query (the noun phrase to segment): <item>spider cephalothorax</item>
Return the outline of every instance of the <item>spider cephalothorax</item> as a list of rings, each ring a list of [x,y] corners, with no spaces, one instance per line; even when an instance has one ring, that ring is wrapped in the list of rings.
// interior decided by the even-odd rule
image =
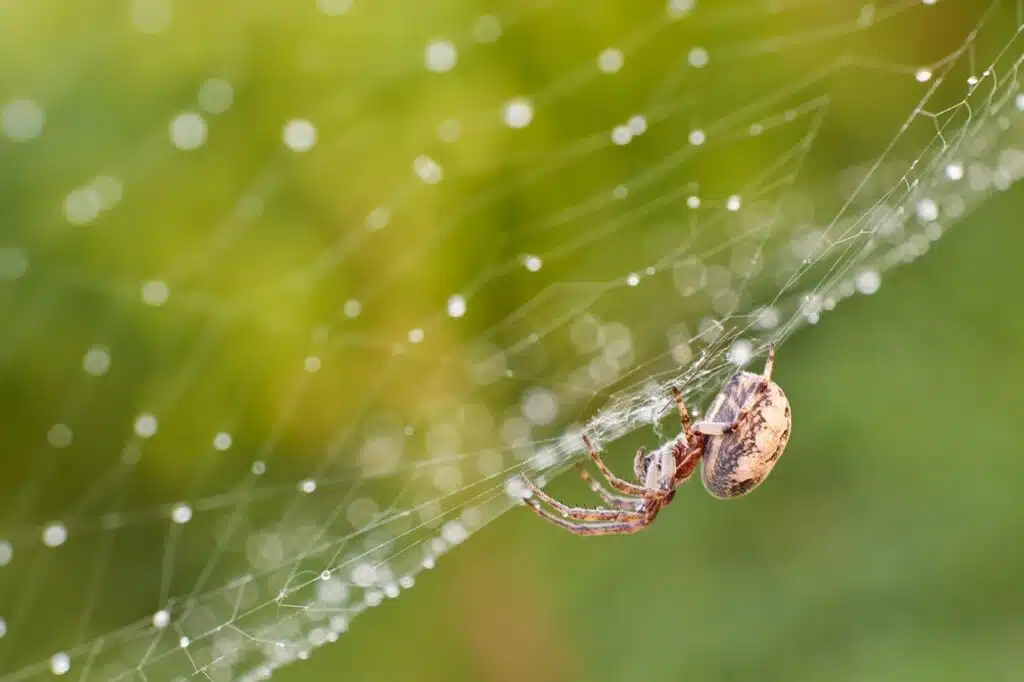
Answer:
[[[690,477],[703,458],[701,481],[712,496],[724,499],[746,495],[766,478],[784,450],[791,432],[791,411],[785,393],[771,378],[774,362],[774,346],[770,346],[763,374],[740,372],[727,382],[708,409],[705,420],[692,424],[679,389],[672,390],[680,415],[682,434],[670,445],[650,455],[641,447],[633,460],[637,484],[619,478],[607,468],[589,439],[583,436],[590,457],[610,486],[620,494],[610,491],[578,465],[580,475],[610,508],[571,507],[552,498],[527,480],[527,485],[532,494],[524,500],[540,516],[576,534],[593,535],[633,533],[649,526],[661,509],[672,501],[677,487]],[[548,504],[557,514],[542,508],[538,500]]]

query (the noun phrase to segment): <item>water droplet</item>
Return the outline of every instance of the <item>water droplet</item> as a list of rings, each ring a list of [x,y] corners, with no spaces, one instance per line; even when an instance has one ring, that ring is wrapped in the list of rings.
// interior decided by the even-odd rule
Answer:
[[[141,438],[150,438],[157,432],[158,422],[155,416],[150,413],[143,413],[136,418],[134,425],[134,432]]]
[[[351,298],[350,300],[346,301],[343,307],[343,311],[346,316],[350,318],[358,317],[361,312],[362,308],[360,301]]]
[[[466,299],[460,295],[455,295],[449,298],[447,306],[448,315],[453,318],[459,318],[465,315],[467,308]]]
[[[416,158],[413,163],[413,169],[415,174],[424,182],[428,184],[438,184],[443,178],[443,169],[435,160],[430,157],[425,155],[421,155]]]
[[[83,358],[83,368],[85,372],[93,376],[100,376],[109,371],[111,360],[109,352],[106,348],[95,346],[89,349],[85,354]]]
[[[153,626],[158,629],[163,629],[170,623],[170,613],[166,610],[160,610],[155,612],[152,619]]]
[[[686,15],[692,11],[696,3],[696,0],[668,0],[666,10],[670,18],[676,19]]]
[[[322,13],[328,16],[339,16],[349,11],[353,5],[353,0],[317,0],[317,7]]]
[[[540,270],[542,266],[542,260],[540,257],[533,255],[529,255],[524,258],[523,262],[526,269],[531,272],[536,272]]]
[[[391,211],[386,207],[380,206],[373,209],[367,216],[366,221],[366,225],[369,229],[376,230],[380,229],[388,225],[391,215]]]
[[[559,411],[559,405],[557,395],[547,388],[539,387],[531,389],[524,393],[521,407],[524,417],[532,423],[540,426],[551,424],[557,416]]]
[[[66,528],[63,524],[54,522],[45,527],[42,536],[43,543],[49,547],[56,547],[62,545],[67,539],[68,533]]]
[[[203,145],[207,137],[207,124],[205,120],[200,114],[193,112],[184,112],[173,119],[170,125],[170,135],[173,146],[183,150],[193,150]]]
[[[50,663],[51,672],[56,675],[64,675],[70,670],[71,662],[70,657],[65,653],[61,652],[51,656]]]
[[[51,446],[58,448],[63,448],[68,446],[72,443],[73,435],[72,430],[66,424],[59,424],[52,425],[47,434],[47,439]]]
[[[938,217],[938,207],[935,201],[929,198],[919,200],[916,206],[916,212],[919,219],[923,222],[930,222],[936,220]]]
[[[454,68],[457,60],[457,50],[455,45],[450,40],[443,39],[433,41],[428,44],[425,50],[425,61],[427,69],[433,72],[440,73],[447,72]]]
[[[372,564],[366,563],[361,563],[354,567],[351,574],[352,582],[359,587],[365,588],[373,585],[377,577],[377,573],[376,569]]]
[[[4,247],[0,249],[0,280],[9,281],[17,280],[27,272],[29,267],[29,257],[23,249],[15,247]]]
[[[81,187],[71,190],[65,198],[63,207],[65,217],[72,225],[84,225],[93,221],[103,208],[103,202],[99,193],[93,187]]]
[[[688,63],[695,68],[702,68],[708,64],[709,59],[709,55],[706,49],[702,47],[693,47],[688,54]]]
[[[492,15],[483,15],[476,20],[473,25],[471,30],[472,38],[478,42],[485,43],[493,42],[499,39],[502,33],[502,27],[500,19],[496,16]]]
[[[459,121],[455,119],[447,119],[438,124],[437,133],[440,140],[447,142],[454,142],[458,140],[461,134],[461,127]]]
[[[618,71],[622,68],[624,61],[624,56],[621,50],[616,48],[607,48],[598,56],[598,68],[605,73],[613,73]]]
[[[855,284],[858,291],[863,294],[869,295],[877,292],[880,287],[880,276],[878,272],[873,270],[867,270],[859,273],[855,279]]]
[[[149,305],[156,306],[161,305],[167,301],[169,297],[169,287],[165,282],[157,280],[145,282],[142,286],[141,293],[143,302]]]
[[[743,339],[737,339],[731,346],[727,354],[728,360],[732,363],[740,367],[744,367],[749,363],[753,356],[753,345],[749,340]]]
[[[200,85],[197,98],[200,108],[211,114],[220,114],[226,112],[232,105],[234,98],[234,91],[232,86],[228,81],[218,78],[210,78]]]
[[[297,152],[305,152],[310,150],[315,145],[317,138],[317,129],[310,121],[303,119],[293,119],[286,123],[283,129],[283,140],[285,145],[290,149]]]
[[[523,99],[516,99],[507,103],[504,108],[503,118],[507,126],[512,128],[519,129],[526,127],[532,121],[533,113],[532,105],[527,101]]]
[[[193,512],[190,506],[184,503],[180,503],[173,508],[171,512],[171,519],[174,523],[181,524],[188,523],[192,518]]]
[[[171,8],[169,0],[133,0],[131,8],[131,20],[133,25],[139,32],[151,35],[159,33],[167,29],[171,23]]]
[[[0,131],[14,142],[27,142],[41,136],[45,122],[45,113],[41,106],[31,99],[17,99],[7,103],[0,112]]]
[[[614,144],[621,146],[628,144],[631,140],[633,136],[631,129],[625,125],[618,125],[611,131],[611,139]]]

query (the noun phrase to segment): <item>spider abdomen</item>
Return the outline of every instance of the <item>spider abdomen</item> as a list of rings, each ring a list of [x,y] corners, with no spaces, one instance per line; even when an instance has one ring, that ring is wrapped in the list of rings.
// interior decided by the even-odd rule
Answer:
[[[743,372],[733,377],[714,400],[705,417],[708,422],[731,423],[744,408],[746,415],[733,430],[724,434],[707,436],[702,465],[702,481],[706,490],[715,497],[724,499],[738,497],[750,492],[768,476],[785,448],[791,432],[791,411],[787,397],[778,385],[757,374]]]

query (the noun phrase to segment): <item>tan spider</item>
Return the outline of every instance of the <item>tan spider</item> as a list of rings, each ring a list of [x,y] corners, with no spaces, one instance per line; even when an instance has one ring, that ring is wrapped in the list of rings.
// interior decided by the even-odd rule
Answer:
[[[672,389],[680,417],[683,433],[671,446],[648,455],[642,446],[637,452],[634,460],[635,483],[621,479],[608,469],[586,435],[583,439],[590,457],[610,486],[621,494],[613,493],[591,478],[581,463],[577,467],[580,475],[610,508],[570,507],[549,496],[527,479],[526,483],[532,493],[524,502],[541,517],[576,534],[583,535],[630,534],[646,528],[675,496],[676,488],[690,477],[703,457],[702,478],[705,489],[714,497],[725,499],[741,496],[751,491],[767,477],[785,448],[791,432],[791,411],[785,393],[771,378],[774,362],[774,346],[770,346],[763,374],[740,372],[728,381],[708,409],[705,420],[692,424],[679,389]],[[550,506],[557,514],[542,508],[538,500]]]

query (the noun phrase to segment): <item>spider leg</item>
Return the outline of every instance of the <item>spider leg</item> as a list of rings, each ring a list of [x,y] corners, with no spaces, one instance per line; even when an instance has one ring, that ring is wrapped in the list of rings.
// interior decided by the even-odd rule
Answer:
[[[571,507],[560,502],[541,490],[527,478],[526,482],[535,497],[549,505],[563,516],[580,521],[608,521],[635,520],[645,514],[636,509],[635,504],[629,509],[594,509],[579,507]],[[535,500],[526,500],[537,511],[541,510]]]
[[[600,496],[603,501],[612,507],[618,509],[636,510],[637,504],[640,500],[637,498],[616,495],[605,488],[597,481],[593,479],[583,466],[582,463],[576,465],[580,476],[593,492]]]
[[[757,400],[768,388],[774,364],[774,345],[770,345],[769,350],[769,356],[758,388],[750,393],[732,421],[728,422],[718,422],[704,421],[698,422],[693,425],[694,432],[710,436],[720,436],[734,431],[737,427],[747,416]]]
[[[647,480],[645,482],[645,487],[659,495],[664,496],[671,492],[674,475],[677,468],[675,452],[678,446],[678,442],[671,448],[662,449],[659,454],[658,467],[657,472],[648,472]]]
[[[600,535],[629,534],[637,532],[647,527],[654,520],[656,512],[644,514],[628,520],[607,523],[597,523],[575,522],[561,518],[541,508],[528,500],[528,504],[538,516],[577,535]]]
[[[635,478],[639,481],[644,480],[647,468],[646,453],[645,448],[641,446],[637,451],[634,460],[634,472]]]
[[[672,391],[680,416],[680,420],[684,433],[689,437],[691,429],[691,419],[682,397],[680,390],[676,387],[672,387]]]
[[[734,430],[739,423],[741,417],[746,415],[741,412],[736,419],[731,422],[720,422],[700,421],[695,423],[693,427],[694,432],[708,436],[721,436]]]
[[[773,371],[775,356],[775,344],[773,343],[769,345],[767,360],[762,374],[766,381],[770,381]]]
[[[634,462],[634,472],[638,481],[643,481],[644,497],[649,499],[661,496],[669,492],[665,487],[665,483],[660,481],[659,475],[664,476],[665,469],[665,453],[648,456],[645,448],[639,447]],[[657,465],[656,469],[651,468]]]
[[[583,434],[583,440],[587,448],[589,455],[599,470],[611,486],[612,488],[628,495],[639,496],[645,496],[649,492],[644,487],[631,483],[620,478],[610,471],[603,462],[587,436]]]
[[[678,463],[675,468],[671,486],[673,489],[677,487],[692,475],[696,468],[704,451],[703,443],[686,450],[682,443],[677,443],[673,449]]]
[[[742,421],[746,418],[760,393],[768,386],[766,382],[761,388],[753,392],[748,398],[733,420],[729,422],[723,422],[701,421],[693,424],[693,432],[709,436],[718,436],[730,433],[735,430]]]

